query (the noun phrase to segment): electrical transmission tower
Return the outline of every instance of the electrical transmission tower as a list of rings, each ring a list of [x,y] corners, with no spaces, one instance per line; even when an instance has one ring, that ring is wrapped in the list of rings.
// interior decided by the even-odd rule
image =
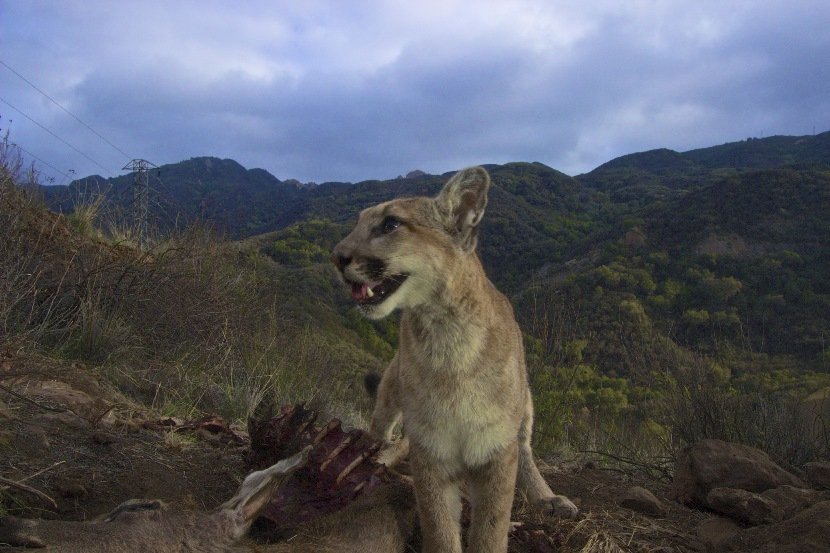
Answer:
[[[126,170],[134,171],[135,175],[133,193],[133,222],[137,235],[138,240],[141,247],[145,245],[148,223],[149,195],[148,170],[157,166],[147,160],[141,159],[134,159],[121,169]]]

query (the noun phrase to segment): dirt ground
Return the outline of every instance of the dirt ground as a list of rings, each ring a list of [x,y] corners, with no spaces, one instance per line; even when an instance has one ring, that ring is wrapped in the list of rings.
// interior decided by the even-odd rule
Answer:
[[[244,444],[230,443],[191,432],[166,432],[162,422],[146,408],[129,400],[104,383],[100,377],[86,367],[59,363],[47,358],[7,356],[0,364],[0,476],[10,480],[21,481],[55,500],[57,508],[27,492],[11,488],[3,490],[2,505],[7,513],[20,516],[84,520],[106,513],[121,502],[131,498],[161,498],[175,506],[193,509],[210,509],[232,495],[244,476]]]
[[[0,477],[29,486],[31,490],[0,484],[0,505],[7,515],[84,521],[106,513],[129,498],[159,498],[179,508],[205,510],[217,506],[232,495],[248,470],[244,429],[234,429],[236,439],[179,424],[173,432],[157,414],[119,394],[90,368],[5,352],[0,361]],[[520,525],[510,537],[511,553],[583,552],[707,552],[707,546],[698,536],[695,528],[715,515],[689,509],[669,500],[665,483],[639,481],[618,472],[574,465],[543,466],[543,473],[555,491],[567,495],[581,507],[580,518],[570,522],[530,511],[517,499],[513,517]],[[661,499],[666,511],[663,516],[649,516],[618,505],[621,498],[632,485],[644,486]]]

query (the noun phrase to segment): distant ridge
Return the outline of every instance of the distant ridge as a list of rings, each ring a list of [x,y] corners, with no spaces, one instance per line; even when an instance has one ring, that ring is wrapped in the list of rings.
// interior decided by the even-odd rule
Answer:
[[[657,173],[664,173],[668,171],[693,172],[703,169],[713,170],[718,169],[752,170],[769,169],[793,165],[810,165],[830,168],[830,131],[816,135],[798,136],[775,136],[764,138],[751,138],[741,141],[728,143],[718,146],[696,149],[681,153],[666,148],[624,155],[599,166],[587,174],[593,174],[622,169],[634,169]]]
[[[598,192],[607,193],[612,203],[631,209],[705,186],[722,171],[748,171],[789,167],[830,168],[830,131],[814,136],[777,136],[761,139],[751,139],[682,153],[663,148],[618,157],[583,175],[572,177],[537,162],[518,162],[486,165],[497,185],[494,205],[496,225],[501,217],[515,233],[520,230],[532,243],[563,231],[548,221],[551,211],[565,214],[590,211],[592,202],[602,201],[591,196]],[[234,160],[211,157],[196,157],[177,163],[162,166],[150,174],[152,224],[162,228],[185,224],[198,218],[233,238],[242,238],[280,229],[311,217],[323,217],[341,222],[348,221],[361,207],[401,195],[433,194],[447,175],[430,175],[421,171],[409,171],[404,178],[358,182],[302,183],[293,179],[281,180],[263,169],[247,169]],[[43,186],[44,195],[52,210],[71,212],[76,204],[103,193],[106,197],[104,212],[126,214],[132,201],[133,174],[108,179],[95,175],[74,181],[67,186]],[[549,252],[561,253],[567,241],[560,237],[543,247]],[[520,250],[536,259],[540,253]]]

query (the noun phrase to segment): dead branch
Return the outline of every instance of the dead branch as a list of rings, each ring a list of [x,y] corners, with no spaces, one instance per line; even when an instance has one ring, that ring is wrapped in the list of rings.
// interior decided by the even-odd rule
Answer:
[[[668,480],[671,481],[672,477],[671,471],[667,468],[660,465],[641,462],[636,460],[624,457],[607,452],[592,450],[580,450],[579,453],[595,454],[604,456],[629,465],[650,471],[656,471]]]
[[[54,499],[53,499],[44,493],[23,483],[12,480],[0,476],[0,482],[6,486],[11,487],[30,493],[47,502],[57,509],[58,506]]]
[[[34,473],[23,478],[17,482],[21,483],[36,477],[44,473],[49,471],[58,466],[65,463],[66,461],[62,460],[56,462],[49,466],[39,470]]]

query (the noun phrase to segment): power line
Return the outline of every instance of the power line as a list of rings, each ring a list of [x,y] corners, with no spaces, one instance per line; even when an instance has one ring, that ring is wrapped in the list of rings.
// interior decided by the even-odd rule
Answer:
[[[78,117],[47,94],[2,60],[0,60],[0,64],[1,64],[18,77],[70,116],[107,144],[127,158],[132,159],[133,157],[125,152],[120,148],[107,139]]]
[[[69,174],[60,170],[53,165],[43,160],[34,154],[28,151],[18,144],[16,143],[11,143],[11,145],[15,147],[37,161],[46,166],[49,167],[61,175],[68,179],[72,180],[73,177]]]
[[[33,123],[69,147],[106,172],[110,174],[110,176],[114,176],[113,173],[88,155],[77,148],[37,121],[18,108],[13,105],[1,97],[0,96],[0,101],[7,105],[28,119]]]

